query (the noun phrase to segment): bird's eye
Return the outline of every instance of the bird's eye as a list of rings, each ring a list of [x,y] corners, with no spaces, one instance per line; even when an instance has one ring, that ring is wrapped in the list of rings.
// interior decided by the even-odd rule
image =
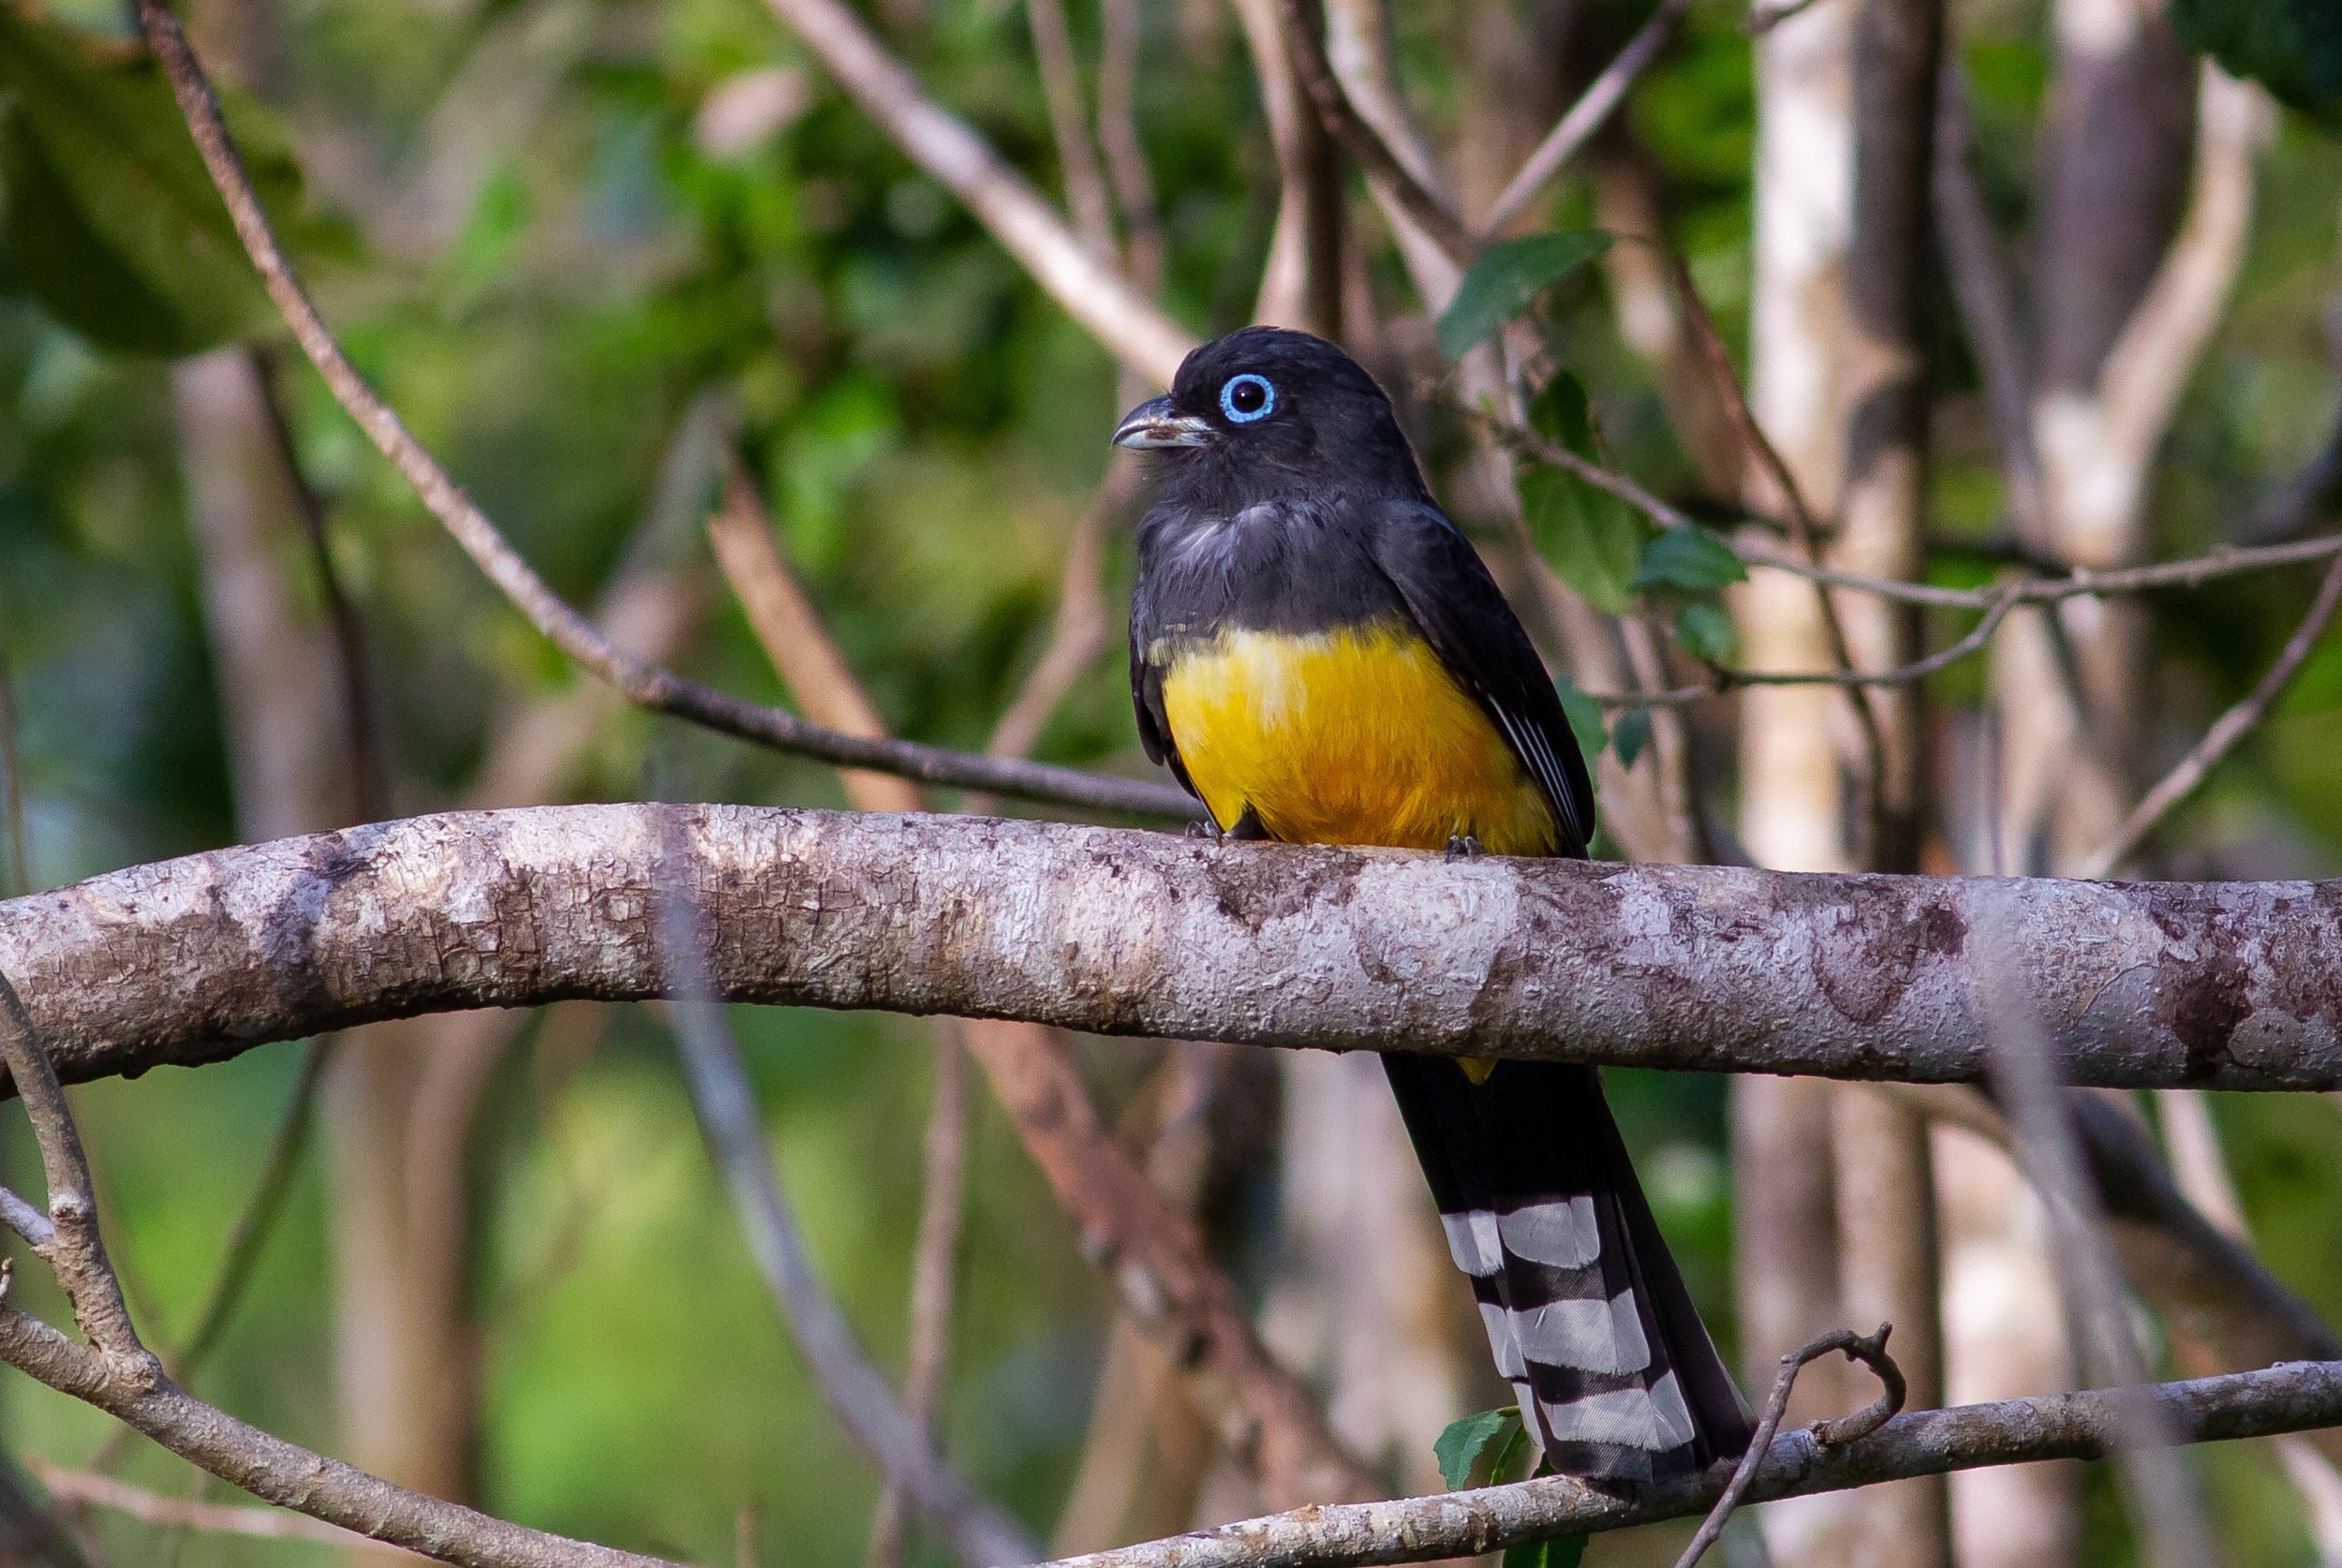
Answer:
[[[1276,404],[1276,388],[1266,378],[1256,374],[1245,373],[1232,377],[1223,387],[1220,399],[1222,409],[1226,418],[1235,423],[1249,423],[1264,419],[1274,410]]]

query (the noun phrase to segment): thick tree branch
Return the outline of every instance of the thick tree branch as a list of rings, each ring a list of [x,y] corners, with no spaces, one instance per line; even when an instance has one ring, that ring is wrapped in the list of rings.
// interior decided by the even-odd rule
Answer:
[[[1137,815],[1191,818],[1196,813],[1183,794],[1164,783],[1116,779],[1025,761],[981,757],[912,743],[852,736],[813,725],[784,710],[754,704],[675,674],[613,643],[550,587],[357,372],[295,278],[230,140],[215,96],[165,0],[140,0],[140,20],[171,82],[191,134],[269,294],[334,395],[469,556],[539,631],[584,667],[645,707],[778,749],[925,780]],[[773,0],[778,7],[804,12],[810,22],[825,17],[846,31],[808,41],[839,50],[867,71],[903,73],[851,15],[828,0]],[[904,111],[930,141],[966,141],[953,168],[968,176],[970,159],[993,155],[958,122],[919,99]],[[1021,179],[1001,166],[993,173],[1014,184],[1012,208],[1027,202],[1061,234],[1062,227]],[[1160,344],[1151,372],[1166,382],[1188,340]],[[1097,269],[1069,234],[1063,238],[1075,267]]]
[[[1758,1502],[1962,1470],[2064,1458],[2097,1458],[2109,1454],[2123,1405],[2145,1398],[2183,1442],[2202,1442],[2304,1430],[2342,1422],[2342,1363],[2307,1361],[2259,1371],[2122,1390],[2099,1390],[1905,1413],[1859,1442],[1827,1447],[1811,1427],[1776,1437],[1748,1494]],[[1723,1489],[1727,1476],[1719,1471],[1694,1481],[1648,1489],[1628,1500],[1562,1476],[1490,1488],[1375,1503],[1316,1507],[1065,1561],[1052,1568],[1334,1568],[1466,1557],[1524,1543],[1703,1514]]]
[[[1025,1019],[1103,1033],[1924,1081],[1976,1079],[1987,1056],[1969,935],[1990,923],[2026,958],[2038,1007],[2075,1083],[2304,1090],[2342,1086],[2342,882],[2128,883],[1770,873],[1728,867],[1586,864],[1238,843],[1035,822],[712,806],[595,806],[427,817],[165,861],[0,906],[0,969],[15,976],[64,1072],[75,1079],[222,1058],[259,1043],[359,1021],[452,1008],[646,998],[661,990],[650,925],[662,820],[679,817],[688,851],[669,874],[686,879],[715,928],[714,983],[736,1000]]]

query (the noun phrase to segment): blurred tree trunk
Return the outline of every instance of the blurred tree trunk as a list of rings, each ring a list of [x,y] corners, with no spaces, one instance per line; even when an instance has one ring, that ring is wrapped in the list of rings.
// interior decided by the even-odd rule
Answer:
[[[1908,578],[1920,567],[1929,390],[1924,330],[1934,93],[1943,19],[1936,0],[1828,0],[1771,29],[1759,44],[1756,250],[1750,380],[1752,407],[1815,515],[1838,519],[1830,557],[1847,570]],[[1934,1180],[1925,1128],[1911,1112],[1858,1088],[1749,1080],[1733,1085],[1744,1375],[1761,1390],[1782,1353],[1829,1327],[1891,1320],[1917,1406],[1941,1402]],[[1742,839],[1759,865],[1798,869],[1917,866],[1923,751],[1916,692],[1901,687],[1864,692],[1881,744],[1875,761],[1866,755],[1847,696],[1825,687],[1749,690],[1742,703]],[[1776,1559],[1805,1563],[1949,1562],[1945,1489],[1932,1482],[1767,1511],[1766,1535]],[[1830,669],[1833,653],[1821,599],[1807,584],[1760,571],[1736,604],[1746,662],[1766,669]],[[1888,668],[1912,658],[1919,628],[1908,612],[1847,597],[1837,605],[1851,657],[1862,668]],[[1842,1376],[1801,1381],[1797,1420],[1842,1408],[1852,1385]],[[1787,516],[1793,505],[1761,471],[1750,486],[1766,510]]]
[[[1855,0],[1823,0],[1769,31],[1756,45],[1756,226],[1749,375],[1751,407],[1817,513],[1835,508],[1842,468],[1838,387],[1845,326],[1843,274],[1851,235],[1852,147],[1851,40]],[[1738,1289],[1744,1386],[1764,1391],[1785,1352],[1843,1323],[1829,1087],[1811,1080],[1740,1077],[1731,1086]],[[1755,688],[1742,695],[1740,837],[1757,865],[1790,869],[1837,869],[1848,865],[1840,750],[1849,738],[1843,698],[1823,687]],[[1758,571],[1734,597],[1742,660],[1754,668],[1820,671],[1831,661],[1816,593],[1787,575]],[[1759,1516],[1772,1560],[1811,1568],[1855,1568],[1852,1504],[1841,1497],[1770,1504]],[[1849,1382],[1832,1359],[1808,1368],[1786,1419],[1799,1424],[1842,1410]],[[1753,464],[1748,493],[1764,510],[1786,515],[1787,500]]]

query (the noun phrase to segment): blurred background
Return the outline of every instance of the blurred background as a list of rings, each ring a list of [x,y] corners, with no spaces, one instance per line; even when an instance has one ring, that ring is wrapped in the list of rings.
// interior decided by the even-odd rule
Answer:
[[[777,673],[712,555],[704,525],[735,457],[783,555],[881,717],[897,733],[981,750],[1015,707],[1040,758],[1139,775],[1119,646],[1131,568],[1132,475],[1109,471],[1105,436],[1142,389],[751,0],[192,0],[185,13],[251,149],[274,148],[298,259],[360,367],[562,595],[615,637],[762,702],[818,704]],[[10,893],[238,840],[467,805],[660,797],[841,806],[842,784],[824,769],[628,709],[568,665],[484,583],[241,289],[205,188],[120,176],[57,129],[37,81],[56,59],[174,131],[126,51],[133,29],[108,0],[0,9],[0,666],[10,795],[22,839],[0,847]],[[703,1562],[864,1561],[879,1485],[811,1390],[776,1321],[696,1133],[662,1017],[591,1005],[425,1021],[76,1090],[124,1273],[159,1347],[202,1342],[198,1391],[266,1428],[527,1524]],[[2023,360],[2043,404],[2083,403],[2175,239],[2224,223],[2203,330],[2172,362],[2114,544],[2014,494],[1974,318],[1942,269],[1923,268],[1931,459],[1919,570],[1946,584],[1986,584],[2010,566],[2186,555],[2315,530],[2342,479],[2342,58],[2312,0],[2299,20],[2292,106],[2207,85],[2156,7],[2125,0],[1958,0],[1945,55],[1962,87],[1969,191],[2016,282]],[[1433,1488],[1432,1441],[1449,1419],[1503,1399],[1371,1064],[1076,1043],[1091,1091],[1201,1217],[1270,1343],[1327,1394],[1336,1430],[1393,1487]],[[927,88],[1053,196],[1200,336],[1263,316],[1325,320],[1264,293],[1284,187],[1257,7],[1220,0],[873,0],[864,18]],[[981,1087],[968,1102],[964,1232],[937,1424],[942,1444],[983,1489],[1064,1547],[1096,1547],[1260,1506],[1244,1469],[1143,1352],[1117,1338],[1112,1290]],[[2048,871],[2104,836],[2094,778],[2118,797],[2151,779],[2258,677],[2308,601],[2317,567],[2144,600],[2114,636],[2123,670],[2094,687],[2098,629],[2038,614],[1931,680],[1910,863],[1939,871]],[[1794,184],[1798,144],[1767,112],[1846,114],[1841,0],[1754,37],[1729,0],[1697,0],[1617,116],[1525,214],[1537,227],[1662,234],[1685,259],[1817,510],[1833,510],[1829,436],[1806,440],[1781,372],[1801,307],[1756,321],[1787,241],[1765,241],[1765,171]],[[865,1339],[890,1370],[903,1359],[939,1035],[923,1022],[734,1010],[783,1178],[817,1256]],[[1762,1368],[1800,1316],[1858,1322],[1832,1280],[1831,1112],[1728,1106],[1717,1079],[1616,1072],[1614,1101],[1657,1211],[1729,1359]],[[1354,177],[1337,183],[1343,336],[1398,392],[1436,483],[1590,690],[1636,671],[1634,639],[1589,672],[1571,602],[1660,630],[1654,658],[1696,673],[1698,651],[1779,668],[1762,584],[1730,591],[1740,628],[1703,634],[1604,601],[1593,567],[1550,539],[1523,534],[1388,224]],[[1798,811],[1844,837],[1837,785],[1801,806],[1763,772],[1783,751],[1843,749],[1837,697],[1611,709],[1604,853],[1829,864]],[[1649,10],[1623,0],[1452,0],[1391,7],[1391,61],[1404,100],[1462,207],[1481,209]],[[1748,487],[1652,253],[1627,244],[1562,283],[1542,304],[1525,354],[1583,383],[1602,455],[1726,528],[1771,504]],[[2187,878],[2342,872],[2342,640],[2328,638],[2272,715],[2135,865]],[[1931,1136],[1950,1396],[2056,1387],[2071,1377],[2038,1221],[2004,1159],[1961,1132]],[[2329,1097],[2175,1099],[2142,1112],[2300,1294],[2342,1316],[2342,1109]],[[1979,1565],[2134,1561],[2130,1531],[2099,1466],[1952,1496],[1959,1561]],[[2342,1561],[2317,1459],[2224,1445],[2196,1453],[2228,1561],[2256,1568]],[[0,1379],[0,1445],[176,1499],[213,1495],[181,1462],[22,1378]],[[84,1509],[74,1527],[90,1561],[230,1565],[343,1561],[339,1547],[221,1536]],[[1819,1263],[1788,1261],[1748,1207],[1783,1149],[1819,1151]],[[1053,126],[1034,29],[1060,13],[1087,171]],[[1684,1531],[1597,1539],[1593,1565],[1667,1562]],[[1747,1323],[1766,1271],[1807,1269],[1803,1305]],[[2098,700],[2026,718],[2062,656]],[[1906,1561],[1830,1554],[1828,1520],[1775,1561]],[[2032,458],[2057,468],[2116,446],[2102,431]],[[243,1233],[249,1286],[207,1332]],[[12,1124],[11,1180],[37,1188],[37,1161]],[[322,1086],[310,1123],[286,1117],[314,1068]],[[179,230],[124,216],[157,205],[193,213]],[[61,236],[45,214],[79,210],[95,237]],[[2175,1347],[2143,1314],[2150,1352],[2171,1372]],[[902,1561],[945,1561],[914,1527]]]

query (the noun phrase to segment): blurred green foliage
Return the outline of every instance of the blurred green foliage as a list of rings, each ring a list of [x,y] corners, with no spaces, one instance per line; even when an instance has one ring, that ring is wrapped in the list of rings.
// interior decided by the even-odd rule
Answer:
[[[660,468],[693,407],[721,407],[845,652],[899,732],[978,746],[1045,635],[1066,539],[1098,479],[1119,403],[1114,366],[746,0],[196,0],[195,31],[282,125],[345,259],[312,278],[356,362],[564,596],[589,602],[654,514]],[[875,1486],[808,1389],[719,1197],[655,1018],[624,1009],[573,1072],[528,1036],[502,1073],[471,1159],[485,1202],[470,1284],[486,1324],[482,1502],[525,1522],[709,1561],[728,1560],[740,1509],[760,1515],[767,1561],[856,1561]],[[253,329],[247,303],[176,303],[193,272],[150,265],[218,231],[198,191],[136,243],[145,315],[91,313],[83,275],[0,270],[0,643],[20,708],[37,886],[231,840],[235,818],[164,362],[119,347],[179,349]],[[402,812],[458,800],[513,705],[577,681],[477,576],[304,369],[284,374],[303,470],[326,499],[335,560],[365,615],[394,739]],[[1072,1481],[1108,1301],[1008,1130],[986,1109],[977,1122],[966,1282],[943,1432],[974,1478],[1045,1531]],[[2337,393],[2315,328],[2334,275],[2342,145],[2296,119],[2274,146],[2236,308],[2186,400],[2157,494],[2158,533],[2172,553],[2209,545],[2322,439]],[[745,1011],[738,1019],[786,1176],[822,1264],[882,1359],[899,1365],[927,1059],[924,1032],[885,1018]],[[144,1320],[166,1345],[190,1324],[293,1077],[297,1048],[278,1045],[222,1065],[79,1090],[122,1259]],[[1147,5],[1138,115],[1166,226],[1169,308],[1200,333],[1246,319],[1274,215],[1274,170],[1244,49],[1224,9]],[[1732,343],[1745,341],[1753,95],[1737,9],[1706,4],[1636,92],[1625,119],[1668,184],[1671,229]],[[2342,644],[2329,641],[2283,710],[2187,816],[2176,870],[2205,875],[2342,869]],[[326,1165],[315,1158],[203,1394],[298,1442],[334,1442],[332,1265]],[[2325,1099],[2223,1101],[2247,1210],[2280,1275],[2342,1317],[2340,1119]],[[1616,1106],[1697,1296],[1728,1339],[1731,1206],[1719,1081],[1620,1072]],[[1023,169],[1054,168],[1020,10],[999,0],[897,0],[894,46]],[[2157,756],[2172,755],[2257,674],[2308,594],[2305,583],[2258,577],[2157,603]],[[1665,493],[1689,491],[1692,471],[1591,267],[1547,295],[1542,325],[1583,396],[1564,434]],[[629,713],[600,732],[575,791],[837,805],[828,771]],[[2039,6],[1990,0],[1962,22],[1988,198],[2019,226],[2048,45]],[[1686,648],[1728,654],[1707,597],[1722,583],[1697,538],[1649,552],[1640,522],[1558,474],[1539,527],[1576,532],[1580,586],[1664,579]],[[1936,500],[1946,532],[1974,542],[1998,517],[1998,480],[1947,306]],[[2205,1456],[2239,1568],[2306,1563],[2306,1540],[2256,1454]],[[1403,6],[1396,20],[1409,94],[1445,135],[1472,90],[1463,9]],[[1119,663],[1106,658],[1050,720],[1042,754],[1104,767],[1139,767]],[[10,1377],[0,1383],[8,1442],[74,1463],[100,1442],[103,1418]],[[18,77],[27,13],[0,9],[0,132],[14,223],[45,121]],[[106,1517],[96,1527],[124,1562],[309,1562],[328,1555],[298,1545],[181,1539]],[[729,604],[719,604],[683,665],[760,701],[784,696]],[[787,109],[727,141],[710,110],[757,72]],[[190,1489],[185,1468],[146,1448],[126,1472],[166,1492]],[[1564,181],[1542,215],[1554,229],[1590,227],[1587,193]],[[1128,1094],[1135,1045],[1097,1048],[1110,1100]],[[95,38],[122,25],[109,0],[54,10]],[[1416,317],[1397,270],[1378,256],[1373,284],[1391,317]],[[1436,471],[1460,440],[1433,415],[1417,433]],[[1623,36],[1642,7],[1586,0],[1600,25]],[[1936,683],[1950,708],[1974,701],[1972,665]],[[1253,1258],[1267,1213],[1248,1212],[1228,1245]],[[1076,47],[1095,57],[1095,9],[1075,0]],[[2127,1536],[2107,1523],[2092,1560],[2127,1561]],[[1641,1561],[1632,1542],[1603,1540],[1594,1563]],[[1976,581],[1990,564],[1948,556],[1946,580]],[[28,1269],[19,1289],[53,1314],[55,1295]],[[91,70],[138,70],[89,41]],[[11,1133],[13,1179],[37,1179]]]

